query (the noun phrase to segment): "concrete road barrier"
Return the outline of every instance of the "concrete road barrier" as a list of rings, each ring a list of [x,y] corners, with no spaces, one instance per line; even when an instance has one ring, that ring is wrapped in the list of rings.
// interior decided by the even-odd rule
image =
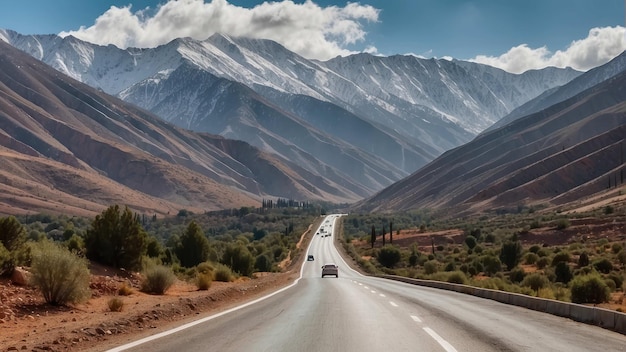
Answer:
[[[494,300],[502,303],[509,304],[566,318],[579,322],[598,326],[618,332],[622,334],[626,334],[626,314],[624,313],[596,307],[540,298],[536,297],[502,291],[478,288],[466,285],[455,284],[444,282],[409,278],[390,275],[383,275],[378,277],[380,277],[416,285],[448,290]]]

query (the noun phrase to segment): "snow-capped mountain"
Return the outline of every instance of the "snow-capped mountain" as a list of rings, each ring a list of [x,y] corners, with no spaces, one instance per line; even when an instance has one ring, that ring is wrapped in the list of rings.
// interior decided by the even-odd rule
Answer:
[[[467,62],[427,59],[410,56],[381,57],[363,54],[335,58],[325,62],[306,59],[269,40],[233,38],[217,34],[203,41],[182,38],[153,49],[120,49],[113,46],[99,46],[70,37],[62,38],[51,35],[24,36],[12,31],[0,30],[0,38],[78,80],[154,112],[166,120],[186,128],[220,134],[229,138],[244,140],[256,146],[278,154],[323,177],[338,173],[358,179],[362,189],[355,193],[370,193],[411,173],[445,151],[465,143],[517,107],[548,89],[565,84],[581,73],[570,69],[547,69],[516,75],[486,66]],[[311,170],[310,158],[316,158],[329,167]]]

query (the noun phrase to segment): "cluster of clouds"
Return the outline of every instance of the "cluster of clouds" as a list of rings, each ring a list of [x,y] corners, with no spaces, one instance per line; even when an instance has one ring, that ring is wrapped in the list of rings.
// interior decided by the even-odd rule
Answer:
[[[321,7],[310,0],[298,5],[292,1],[265,2],[252,8],[246,8],[233,5],[225,0],[214,0],[205,3],[204,0],[180,0],[167,2],[154,9],[144,9],[133,12],[131,6],[121,7],[113,6],[98,18],[91,27],[82,27],[75,31],[61,32],[61,36],[71,35],[86,41],[102,45],[112,44],[120,48],[135,47],[153,47],[167,43],[176,38],[187,37],[203,40],[216,33],[222,33],[230,36],[269,39],[280,43],[290,50],[308,58],[323,60],[340,55],[347,55],[353,53],[345,48],[365,39],[366,32],[363,28],[364,23],[378,21],[380,10],[368,5],[349,3],[342,7],[334,6]],[[376,52],[376,48],[368,47],[368,52]]]
[[[582,71],[586,71],[609,61],[626,50],[626,28],[619,26],[612,27],[592,28],[586,38],[574,41],[564,50],[552,52],[545,47],[531,48],[524,44],[513,47],[505,53],[499,56],[486,56],[480,55],[470,60],[471,61],[497,67],[512,73],[521,73],[531,69],[539,69],[549,66],[564,68],[569,67]]]
[[[339,55],[344,56],[355,52],[349,49],[364,42],[367,34],[364,27],[367,23],[379,22],[380,9],[348,1],[345,6],[331,6],[321,7],[311,0],[298,4],[290,0],[266,2],[250,8],[232,5],[226,0],[177,0],[170,0],[154,9],[141,9],[133,12],[132,6],[120,7],[113,6],[98,18],[91,27],[82,27],[75,31],[61,32],[61,36],[71,35],[86,41],[103,45],[113,44],[121,48],[134,47],[153,47],[167,43],[177,38],[186,37],[203,40],[216,33],[244,37],[270,39],[280,43],[290,50],[310,59],[326,60]],[[564,50],[552,52],[546,47],[532,48],[525,44],[516,46],[500,56],[477,56],[468,60],[497,67],[509,72],[519,73],[532,69],[539,69],[547,66],[570,67],[583,71],[606,63],[626,49],[626,29],[620,26],[591,29],[586,38],[574,41]],[[379,51],[373,46],[367,46],[360,51],[375,54]]]

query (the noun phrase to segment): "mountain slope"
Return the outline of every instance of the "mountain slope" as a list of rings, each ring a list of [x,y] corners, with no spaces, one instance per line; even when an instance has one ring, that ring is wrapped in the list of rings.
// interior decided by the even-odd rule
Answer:
[[[519,105],[548,89],[565,83],[581,73],[571,70],[552,69],[525,75],[515,75],[477,64],[403,56],[381,57],[363,54],[337,58],[324,62],[306,59],[269,40],[233,38],[217,34],[203,41],[178,39],[157,48],[123,50],[110,46],[102,47],[68,37],[62,39],[51,36],[24,36],[14,32],[0,30],[0,37],[70,76],[157,113],[162,118],[183,127],[207,131],[246,141],[266,151],[293,150],[283,156],[315,175],[323,164],[334,168],[345,163],[338,159],[320,156],[318,165],[309,162],[311,156],[317,158],[315,147],[303,142],[277,147],[283,140],[274,137],[272,146],[249,134],[249,129],[240,127],[248,123],[264,128],[263,135],[284,135],[278,126],[281,122],[301,124],[300,130],[326,146],[332,144],[333,155],[351,154],[351,164],[336,171],[357,181],[356,194],[378,190],[414,171],[445,151],[467,142],[478,133]],[[370,172],[373,161],[387,171],[386,180],[371,169],[372,175],[363,176],[363,170]],[[229,104],[231,122],[223,120],[219,104]],[[270,111],[278,124],[258,126]],[[195,75],[194,85],[179,80],[183,72]],[[236,88],[235,83],[247,86],[258,95]],[[238,100],[261,102],[253,109]],[[338,120],[351,122],[342,129],[334,128]],[[372,149],[372,140],[386,147]],[[217,126],[234,127],[219,130]],[[304,140],[304,134],[294,138]],[[346,128],[355,132],[345,134]]]
[[[468,144],[447,152],[409,177],[385,189],[374,196],[359,203],[356,207],[361,210],[393,211],[420,208],[445,209],[452,212],[467,212],[498,208],[511,208],[519,205],[545,203],[562,204],[580,199],[605,190],[610,182],[622,182],[624,170],[623,157],[626,132],[626,71],[567,100],[534,114],[518,119],[503,127],[481,135]]]
[[[92,213],[111,203],[123,203],[150,213],[166,213],[185,208],[202,211],[260,204],[261,197],[276,196],[298,199],[328,199],[336,201],[348,201],[357,198],[351,191],[302,170],[277,156],[265,153],[244,142],[229,140],[219,136],[188,131],[169,124],[146,111],[103,93],[65,76],[7,44],[0,41],[0,148],[2,187],[4,191],[0,196],[1,209],[11,209],[15,212],[32,211],[61,211],[60,206],[75,212],[79,205]]]
[[[574,96],[612,77],[626,69],[626,51],[606,64],[595,68],[577,77],[563,86],[548,89],[542,94],[534,99],[528,101],[512,111],[486,130],[487,131],[493,130],[503,126],[513,121],[518,118],[537,112]]]

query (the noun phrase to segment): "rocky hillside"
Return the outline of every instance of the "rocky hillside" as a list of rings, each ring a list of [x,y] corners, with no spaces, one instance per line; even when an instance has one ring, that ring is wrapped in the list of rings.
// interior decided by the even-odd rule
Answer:
[[[501,128],[482,134],[471,142],[448,152],[407,178],[385,189],[374,196],[359,203],[356,209],[363,210],[395,211],[420,208],[441,209],[461,213],[491,209],[513,210],[519,206],[535,205],[564,204],[589,197],[617,185],[621,187],[624,183],[626,143],[626,71],[569,99],[534,114],[520,118]]]
[[[0,181],[0,213],[59,212],[74,214],[94,213],[113,203],[126,204],[145,213],[172,213],[184,208],[199,211],[258,205],[262,197],[281,197],[297,199],[322,199],[340,202],[359,198],[349,189],[313,175],[276,155],[266,153],[246,143],[204,133],[196,133],[176,127],[143,110],[72,79],[5,43],[0,41]]]

